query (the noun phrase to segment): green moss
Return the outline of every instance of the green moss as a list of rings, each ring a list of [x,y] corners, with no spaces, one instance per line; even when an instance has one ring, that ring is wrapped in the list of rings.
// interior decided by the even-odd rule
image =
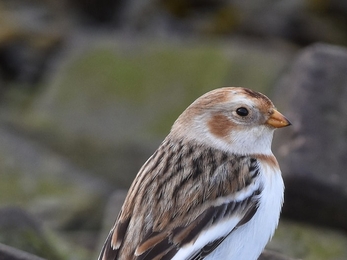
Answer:
[[[57,181],[53,178],[45,178],[41,177],[36,180],[30,178],[35,178],[34,176],[30,177],[23,176],[23,173],[18,170],[14,169],[6,169],[6,171],[3,171],[1,175],[0,190],[0,205],[26,205],[37,198],[52,197],[60,197],[65,194],[70,194],[79,192],[73,185],[69,185],[60,181]]]
[[[342,233],[327,229],[285,221],[281,221],[273,239],[268,247],[278,251],[280,251],[285,254],[296,258],[308,260],[325,260],[329,259],[340,260],[347,259],[347,237]]]
[[[156,91],[161,91],[166,84],[170,86],[163,91],[169,91],[171,86],[180,88],[211,85],[218,78],[226,73],[226,66],[227,60],[217,48],[203,47],[182,49],[177,47],[170,49],[161,48],[153,50],[149,49],[145,50],[138,55],[124,54],[106,49],[97,49],[89,52],[69,65],[67,69],[67,73],[61,81],[58,95],[62,102],[71,102],[77,97],[84,97],[93,103],[110,99],[121,98],[134,101],[137,105],[146,100]]]

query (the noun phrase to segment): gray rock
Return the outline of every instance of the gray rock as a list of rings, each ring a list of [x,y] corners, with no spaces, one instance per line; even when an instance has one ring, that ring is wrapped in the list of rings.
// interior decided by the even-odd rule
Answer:
[[[39,257],[20,250],[3,244],[0,244],[0,259],[3,260],[44,260],[44,258]]]
[[[347,49],[323,44],[316,44],[304,50],[296,59],[287,75],[285,75],[277,87],[274,102],[279,108],[292,122],[293,126],[276,133],[274,150],[282,169],[286,187],[283,215],[291,218],[347,229],[347,174],[345,165],[347,149]]]
[[[0,124],[0,154],[1,160],[0,165],[0,169],[2,176],[2,182],[0,182],[0,205],[7,205],[13,203],[22,203],[23,207],[50,228],[55,229],[67,229],[72,230],[77,228],[81,228],[81,224],[85,228],[94,228],[99,225],[102,203],[111,192],[112,188],[107,182],[90,174],[87,170],[78,167],[62,156],[19,131]]]

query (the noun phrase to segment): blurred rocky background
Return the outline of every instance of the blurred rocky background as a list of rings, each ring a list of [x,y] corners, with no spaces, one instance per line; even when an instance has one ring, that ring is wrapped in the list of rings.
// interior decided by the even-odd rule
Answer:
[[[174,120],[195,98],[212,89],[223,86],[244,86],[263,92],[271,97],[277,106],[293,123],[292,127],[276,132],[274,150],[281,164],[286,185],[285,204],[279,228],[262,259],[289,259],[269,252],[273,251],[293,258],[310,260],[347,259],[347,173],[345,164],[347,154],[347,1],[341,0],[139,0],[0,0],[0,259],[31,259],[72,260],[95,259],[124,199],[127,189],[140,167],[153,152],[168,132]]]

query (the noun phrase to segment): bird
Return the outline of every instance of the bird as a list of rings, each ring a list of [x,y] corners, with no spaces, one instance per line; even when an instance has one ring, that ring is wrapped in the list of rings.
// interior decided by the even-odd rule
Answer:
[[[240,87],[222,87],[210,91],[195,100],[175,121],[169,133],[154,153],[142,166],[131,185],[117,219],[108,235],[99,255],[99,260],[143,260],[156,259],[192,260],[205,259],[251,260],[257,259],[268,242],[272,237],[278,224],[284,196],[284,184],[278,162],[272,152],[271,147],[274,130],[291,125],[290,121],[276,109],[273,103],[267,96],[251,89]]]

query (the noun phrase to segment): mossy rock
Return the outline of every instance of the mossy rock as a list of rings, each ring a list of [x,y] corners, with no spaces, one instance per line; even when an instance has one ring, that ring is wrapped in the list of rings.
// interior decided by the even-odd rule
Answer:
[[[272,85],[289,60],[288,52],[272,48],[262,48],[235,43],[227,45],[221,42],[208,42],[204,43],[190,42],[186,44],[170,44],[146,43],[130,45],[120,41],[113,45],[105,44],[96,44],[66,60],[52,78],[48,86],[42,86],[42,92],[27,105],[25,110],[18,113],[20,118],[15,124],[34,134],[81,166],[91,169],[96,173],[107,177],[120,187],[128,187],[137,171],[169,131],[171,126],[180,113],[199,96],[208,91],[223,86],[245,86],[270,94]]]

